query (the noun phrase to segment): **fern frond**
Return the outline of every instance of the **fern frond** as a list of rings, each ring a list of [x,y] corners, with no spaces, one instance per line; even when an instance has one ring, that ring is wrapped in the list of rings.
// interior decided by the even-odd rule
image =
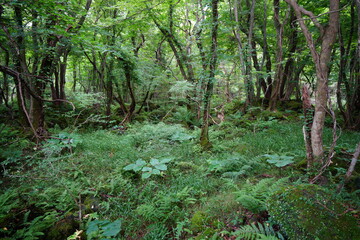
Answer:
[[[235,193],[238,197],[237,196],[237,201],[245,208],[255,213],[261,211],[266,210],[265,203],[266,201],[272,193],[278,190],[286,185],[288,181],[288,178],[282,178],[277,180],[274,178],[267,178],[260,181],[255,185],[248,184],[244,186],[241,190]]]
[[[279,240],[277,237],[273,236],[268,236],[261,234],[260,233],[257,239],[258,240]]]
[[[249,224],[251,225],[247,225],[240,227],[240,229],[233,234],[238,237],[236,239],[238,240],[242,239],[249,240],[255,240],[257,237],[259,233],[259,229],[257,228],[255,224]]]
[[[279,239],[284,240],[283,236],[279,233],[274,231],[274,230],[271,225],[264,224],[258,223],[257,224],[251,223],[253,224],[243,226],[233,234],[236,238],[238,240],[242,239],[247,240],[277,240]]]

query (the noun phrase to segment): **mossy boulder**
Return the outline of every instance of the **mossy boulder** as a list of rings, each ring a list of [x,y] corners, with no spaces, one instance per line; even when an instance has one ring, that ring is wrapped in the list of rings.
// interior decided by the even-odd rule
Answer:
[[[325,239],[339,240],[348,239],[356,240],[360,238],[359,232],[360,230],[357,224],[357,220],[347,212],[345,207],[329,193],[317,185],[302,184],[290,187],[277,192],[270,197],[267,204],[268,210],[271,217],[275,222],[279,224],[286,233],[290,239],[302,240]]]

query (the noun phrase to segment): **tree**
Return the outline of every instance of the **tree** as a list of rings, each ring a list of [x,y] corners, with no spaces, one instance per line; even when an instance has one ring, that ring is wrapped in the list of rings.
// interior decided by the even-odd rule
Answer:
[[[215,74],[217,63],[217,44],[218,24],[219,26],[218,17],[218,0],[212,0],[212,20],[211,37],[212,41],[211,46],[211,52],[209,68],[209,75],[204,96],[203,115],[203,120],[201,130],[200,140],[200,144],[205,148],[212,146],[209,140],[208,130],[209,126],[210,102],[213,92],[215,78]]]
[[[92,1],[88,0],[85,9],[85,13],[80,16],[73,12],[76,6],[71,4],[64,6],[59,2],[35,1],[37,2],[23,1],[24,2],[12,1],[6,3],[5,7],[9,10],[13,10],[13,15],[6,19],[1,16],[1,24],[4,36],[7,42],[7,46],[10,50],[14,64],[14,68],[10,69],[5,66],[1,68],[3,73],[13,76],[16,87],[19,110],[24,115],[27,122],[27,126],[32,129],[37,139],[44,137],[46,134],[44,102],[49,101],[58,102],[64,101],[65,96],[64,92],[65,78],[67,55],[69,51],[69,47],[63,48],[64,44],[58,44],[66,38],[71,39],[71,31],[76,33],[83,23]],[[45,91],[50,83],[53,87],[53,100],[46,100]],[[65,54],[63,60],[60,64],[60,82],[57,73],[57,67],[60,61],[60,55]],[[55,73],[55,87],[52,80]],[[77,16],[80,20],[76,23]]]
[[[311,144],[313,155],[316,161],[321,162],[324,154],[323,142],[322,138],[323,134],[324,122],[327,109],[328,99],[328,83],[329,65],[331,58],[333,44],[335,43],[338,30],[339,16],[339,0],[329,0],[329,20],[326,26],[322,25],[314,14],[301,6],[294,0],[285,0],[294,10],[301,29],[304,35],[311,53],[312,59],[315,66],[317,81],[315,100],[315,109],[312,126],[311,127]],[[305,21],[310,19],[305,19],[306,16],[309,17],[313,24],[317,27],[320,32],[320,37],[319,41],[321,44],[319,52],[316,43],[308,27],[305,23]],[[313,160],[309,159],[307,160],[311,161]]]

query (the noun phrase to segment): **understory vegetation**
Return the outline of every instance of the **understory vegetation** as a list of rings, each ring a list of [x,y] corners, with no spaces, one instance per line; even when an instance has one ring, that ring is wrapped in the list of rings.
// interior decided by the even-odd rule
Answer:
[[[295,113],[276,112],[277,116],[265,116],[267,112],[255,108],[249,110],[246,116],[238,112],[229,115],[223,123],[211,125],[209,131],[213,147],[206,151],[199,146],[200,129],[196,126],[190,128],[172,115],[164,122],[154,121],[134,122],[126,127],[118,126],[114,120],[106,120],[99,115],[90,114],[73,116],[77,113],[69,111],[64,117],[69,123],[67,128],[62,128],[54,122],[54,127],[49,130],[51,137],[39,146],[21,136],[21,132],[9,124],[1,124],[2,186],[0,200],[0,239],[181,239],[317,239],[356,239],[358,231],[358,209],[360,201],[358,190],[358,169],[341,194],[335,192],[336,186],[342,181],[356,143],[360,140],[360,133],[343,131],[337,145],[334,162],[325,174],[326,181],[319,186],[308,185],[301,115]],[[325,129],[325,146],[331,146],[331,129]],[[334,231],[329,232],[329,226],[335,226]],[[325,230],[328,238],[321,238]]]
[[[0,0],[0,240],[277,240],[360,240],[360,168],[358,162],[360,153],[360,0],[150,0]]]

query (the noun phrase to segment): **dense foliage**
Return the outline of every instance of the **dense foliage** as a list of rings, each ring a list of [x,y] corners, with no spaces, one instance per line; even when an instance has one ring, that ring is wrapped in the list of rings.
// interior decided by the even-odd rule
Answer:
[[[296,0],[186,0],[119,1],[77,0],[3,0],[0,5],[0,181],[0,239],[69,239],[145,239],[149,240],[172,239],[357,239],[359,235],[359,186],[360,124],[360,1],[321,0],[317,1]]]

